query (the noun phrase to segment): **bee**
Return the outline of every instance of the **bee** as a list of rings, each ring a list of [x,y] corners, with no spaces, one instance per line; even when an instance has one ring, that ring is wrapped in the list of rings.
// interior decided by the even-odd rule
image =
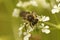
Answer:
[[[25,20],[29,22],[25,24],[27,24],[29,23],[31,27],[32,27],[38,23],[38,19],[35,17],[37,17],[35,13],[36,12],[31,12],[25,11],[21,11],[19,15],[21,17]],[[25,26],[26,26],[27,25],[25,25]]]

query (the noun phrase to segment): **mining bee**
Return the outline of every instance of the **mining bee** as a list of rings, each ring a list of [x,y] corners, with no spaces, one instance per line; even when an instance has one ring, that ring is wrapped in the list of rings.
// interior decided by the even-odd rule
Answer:
[[[21,11],[19,15],[19,16],[23,18],[23,20],[29,21],[27,22],[26,22],[25,26],[29,23],[30,26],[32,27],[38,23],[38,19],[35,17],[37,17],[35,13],[35,12],[23,11]]]

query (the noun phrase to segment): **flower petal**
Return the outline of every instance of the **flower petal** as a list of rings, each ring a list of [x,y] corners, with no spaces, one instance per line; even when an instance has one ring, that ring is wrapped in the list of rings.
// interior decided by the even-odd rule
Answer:
[[[45,33],[48,34],[50,33],[50,30],[49,29],[45,29]]]
[[[46,28],[46,29],[50,27],[48,26],[43,27]]]
[[[50,30],[48,29],[44,29],[43,27],[42,32],[48,34],[50,33]]]

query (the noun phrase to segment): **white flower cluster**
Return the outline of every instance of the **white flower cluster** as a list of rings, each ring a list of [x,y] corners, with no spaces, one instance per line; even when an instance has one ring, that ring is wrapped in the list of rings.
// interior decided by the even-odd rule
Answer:
[[[42,27],[42,32],[48,34],[50,33],[49,26],[44,26],[43,22],[40,27],[41,29]],[[48,17],[44,16],[40,17],[41,16],[37,16],[37,20],[38,18],[41,23],[41,21],[44,22],[49,21],[51,19],[47,16]],[[28,30],[22,34],[26,35],[30,34],[30,32],[32,32],[35,28],[36,27],[31,28],[30,26],[26,29]],[[25,22],[24,25],[22,25],[19,29],[20,32],[19,33],[20,36],[22,33],[22,29],[24,28]]]
[[[34,29],[34,28],[28,27],[27,31],[23,33],[24,35],[24,40],[29,40],[30,36],[31,38],[31,34],[30,31],[31,33]]]
[[[41,23],[42,24],[38,27],[42,28],[42,32],[48,34],[50,33],[49,26],[44,26],[44,23]],[[49,21],[51,19],[47,16],[37,16],[37,20],[38,18],[40,22],[42,21],[43,22]]]
[[[39,21],[45,22],[50,20],[51,19],[47,16],[37,16],[37,19],[39,19]]]
[[[24,27],[25,23],[22,25],[21,23],[19,30],[19,38],[21,36],[23,32],[22,31]]]
[[[31,0],[27,2],[25,2],[19,1],[16,6],[19,7],[23,7],[24,8],[30,5],[34,6],[38,6],[37,2],[35,0]]]
[[[30,28],[32,27],[28,26],[27,31],[23,32],[22,31],[23,27],[24,29],[25,22],[24,25],[22,25],[19,29],[19,35],[20,37],[23,33],[24,37],[23,40],[29,40],[30,36],[31,38],[31,33],[35,28],[36,27]],[[42,24],[38,27],[41,28],[41,31],[46,34],[49,34],[50,33],[49,26],[44,26],[44,23],[40,23]],[[41,16],[37,16],[37,19],[39,19],[39,21],[45,22],[50,20],[51,19],[47,16],[48,17],[44,16],[40,17]]]
[[[25,35],[23,40],[29,40],[29,39],[31,36],[31,34],[29,33],[26,35]]]
[[[19,29],[19,35],[20,37],[23,33],[24,37],[24,39],[22,40],[29,40],[30,36],[31,38],[31,33],[29,32],[32,32],[35,28],[36,27],[31,28],[30,26],[26,29],[28,30],[24,32],[22,31],[25,26],[24,27],[25,24],[25,23],[22,25],[21,26]],[[38,6],[35,0],[31,0],[27,2],[25,2],[19,1],[16,6],[19,7],[23,7],[24,8],[30,5],[34,6]],[[41,25],[42,29],[41,29],[43,33],[49,34],[50,33],[49,26],[44,26],[44,24]],[[37,16],[37,19],[39,19],[39,21],[45,22],[50,20],[51,19],[47,16],[48,17],[44,16]],[[15,8],[13,12],[12,16],[17,17],[19,16],[20,10],[21,9]]]
[[[52,14],[59,13],[60,11],[60,2],[58,5],[54,5],[53,9],[51,10]]]
[[[43,22],[40,27],[41,28],[43,29],[41,29],[43,33],[49,34],[50,32],[49,26],[46,25],[45,27]]]
[[[24,27],[25,23],[22,25],[21,26],[19,29],[19,35],[20,37],[23,33],[24,37],[24,40],[29,40],[30,36],[31,38],[31,34],[30,31],[31,33],[34,29],[35,28],[31,28],[30,26],[26,29],[28,30],[24,32],[22,31]]]

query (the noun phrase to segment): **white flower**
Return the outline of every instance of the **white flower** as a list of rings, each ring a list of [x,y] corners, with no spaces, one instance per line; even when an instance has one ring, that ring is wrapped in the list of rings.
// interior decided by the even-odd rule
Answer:
[[[52,14],[58,13],[59,11],[57,4],[56,6],[55,4],[52,10],[51,9]]]
[[[50,33],[50,30],[48,29],[42,29],[42,32],[48,34]]]
[[[36,6],[38,6],[37,2],[34,0],[32,0],[30,1],[31,5]]]
[[[58,13],[60,11],[57,9],[53,9],[51,10],[52,14]]]
[[[37,16],[37,18],[38,20],[43,22],[48,21],[51,19],[47,16],[48,17],[44,16]]]
[[[50,33],[49,26],[48,25],[44,26],[44,23],[42,23],[40,28],[43,28],[41,29],[43,33],[49,34]]]
[[[60,2],[57,7],[57,5],[54,5],[53,9],[51,10],[52,14],[59,13],[60,11]]]
[[[48,29],[49,27],[47,24],[46,27],[44,23],[41,23],[41,28]]]
[[[41,22],[42,20],[42,22],[49,21],[51,19],[47,16],[46,18],[46,16],[42,16]]]
[[[15,8],[13,12],[12,16],[17,17],[19,16],[20,10],[20,9]]]
[[[29,40],[29,37],[32,35],[30,33],[28,34],[25,36],[24,35],[24,40]]]

